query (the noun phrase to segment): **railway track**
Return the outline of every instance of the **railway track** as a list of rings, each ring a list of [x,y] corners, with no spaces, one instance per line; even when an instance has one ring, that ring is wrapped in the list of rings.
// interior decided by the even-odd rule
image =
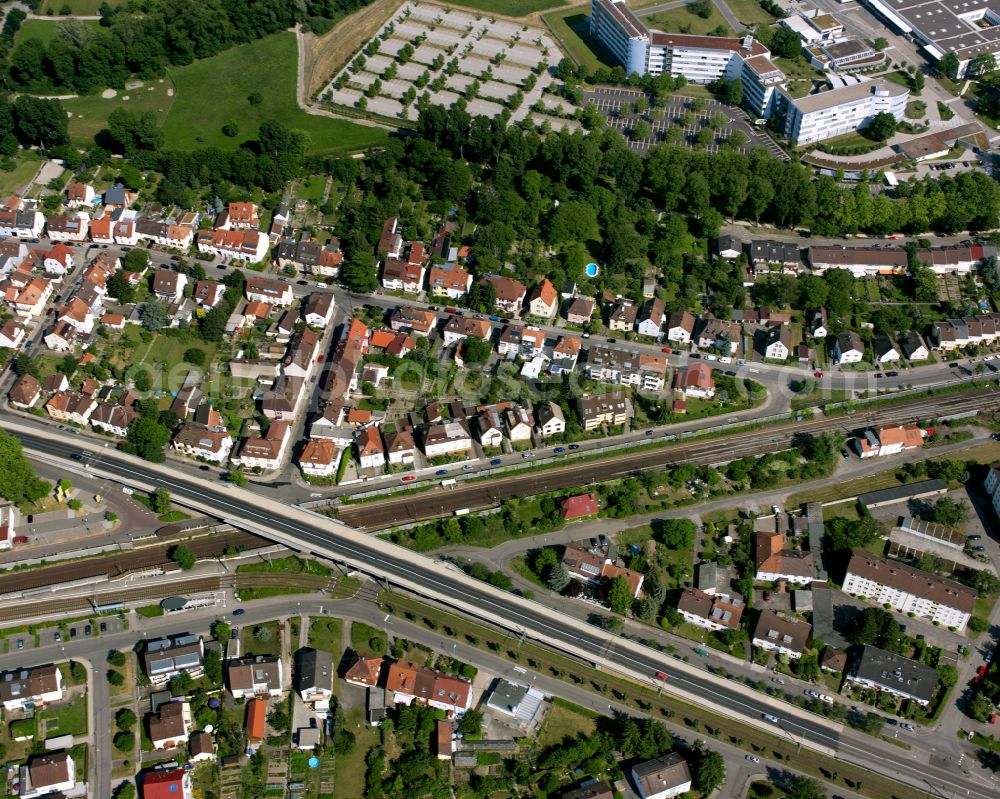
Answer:
[[[110,579],[130,573],[166,566],[172,563],[168,554],[174,542],[122,552],[111,555],[14,572],[4,572],[0,588],[3,594],[13,594],[47,586],[89,578],[106,576]],[[269,541],[253,534],[241,531],[233,531],[189,541],[187,545],[200,559],[220,556],[227,548],[252,549],[270,545]]]
[[[66,614],[85,614],[92,610],[93,604],[110,604],[119,602],[134,603],[147,600],[158,602],[164,597],[176,593],[181,595],[219,590],[221,586],[219,577],[215,576],[166,584],[160,584],[128,589],[98,591],[91,594],[71,597],[44,599],[31,603],[23,603],[9,607],[0,607],[0,622],[8,622],[53,615]]]
[[[970,394],[923,397],[895,406],[800,422],[789,422],[736,434],[715,440],[696,442],[616,455],[600,461],[585,461],[482,481],[470,482],[446,489],[439,486],[420,493],[339,506],[335,514],[339,521],[360,529],[374,531],[401,524],[448,515],[465,508],[477,510],[494,506],[507,499],[611,480],[675,464],[716,465],[744,457],[787,449],[797,437],[835,431],[847,433],[873,425],[892,425],[967,411],[985,410],[1000,405],[1000,391],[988,388]]]

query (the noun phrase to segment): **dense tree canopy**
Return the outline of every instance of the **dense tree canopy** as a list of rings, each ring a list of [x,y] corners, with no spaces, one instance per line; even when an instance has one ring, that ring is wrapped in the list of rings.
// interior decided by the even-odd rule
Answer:
[[[15,503],[25,503],[36,502],[47,495],[51,487],[48,482],[37,477],[33,467],[23,452],[20,441],[14,436],[0,429],[0,496]]]

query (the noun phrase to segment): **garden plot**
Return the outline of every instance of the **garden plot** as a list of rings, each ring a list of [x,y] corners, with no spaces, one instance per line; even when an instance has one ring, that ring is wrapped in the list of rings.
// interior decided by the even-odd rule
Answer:
[[[563,55],[543,30],[426,3],[416,4],[405,2],[343,70],[334,76],[321,98],[328,105],[355,108],[384,119],[415,120],[418,114],[414,98],[427,96],[432,104],[451,107],[464,98],[469,114],[496,117],[509,110],[512,122],[523,120],[543,122],[555,129],[577,129],[577,123],[563,125],[579,111],[570,102],[554,97],[561,85],[552,71]],[[367,58],[357,58],[363,51]]]

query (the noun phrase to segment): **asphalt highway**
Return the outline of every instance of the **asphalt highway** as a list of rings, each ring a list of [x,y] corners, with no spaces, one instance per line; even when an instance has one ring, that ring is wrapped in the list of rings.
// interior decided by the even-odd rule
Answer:
[[[689,664],[682,665],[663,654],[624,643],[604,631],[549,612],[532,612],[520,599],[479,584],[456,570],[455,577],[408,551],[380,543],[379,547],[338,535],[336,522],[295,512],[286,517],[268,512],[244,492],[184,476],[174,477],[115,451],[94,451],[80,447],[83,442],[53,438],[50,433],[31,433],[15,430],[29,452],[67,459],[82,458],[84,463],[112,477],[168,489],[176,500],[204,507],[209,504],[219,516],[236,525],[293,539],[305,550],[333,559],[382,579],[426,586],[437,597],[444,595],[456,610],[502,624],[516,634],[522,632],[558,650],[582,649],[593,654],[593,663],[609,670],[626,670],[652,677],[657,672],[668,674],[667,691],[672,684],[706,704],[759,720],[767,713],[779,717],[774,732],[809,747],[836,752],[836,756],[893,776],[917,788],[952,788],[957,776],[927,763],[908,761],[870,737],[796,711],[786,705],[705,673],[704,679],[692,676]],[[992,797],[971,781],[962,782],[969,796]]]
[[[833,431],[845,432],[856,431],[870,425],[898,424],[971,410],[980,410],[1000,404],[1000,391],[992,387],[965,394],[939,397],[921,397],[886,408],[801,422],[791,422],[710,440],[623,453],[598,460],[581,461],[523,474],[499,474],[488,480],[479,480],[445,488],[440,486],[416,493],[337,506],[336,518],[344,523],[360,529],[373,530],[448,514],[463,508],[478,509],[496,504],[503,500],[613,479],[642,471],[680,463],[707,465],[725,463],[739,458],[787,449],[797,437]]]

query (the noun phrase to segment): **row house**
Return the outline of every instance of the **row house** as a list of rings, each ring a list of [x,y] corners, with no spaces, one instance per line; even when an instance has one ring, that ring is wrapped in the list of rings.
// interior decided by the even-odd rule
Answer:
[[[515,325],[508,325],[502,332],[497,345],[497,353],[506,359],[513,359],[519,357],[530,359],[544,354],[545,336],[544,332],[535,327],[523,327]]]
[[[695,325],[695,319],[694,315],[687,311],[672,313],[667,322],[667,340],[673,342],[680,344],[689,344],[694,333]]]
[[[596,345],[588,348],[584,356],[583,367],[589,377],[602,382],[640,387],[646,390],[659,390],[664,387],[666,380],[667,361],[665,357],[659,354],[640,353],[637,351]]]
[[[292,267],[305,273],[327,277],[335,277],[339,274],[343,260],[343,256],[338,239],[334,237],[325,245],[307,240],[296,242],[287,240],[278,243],[274,250],[274,260],[282,268]]]
[[[95,244],[108,245],[115,243],[114,234],[116,225],[116,221],[109,216],[105,216],[92,220],[90,226],[90,238]]]
[[[585,430],[590,431],[603,425],[614,426],[620,426],[626,424],[630,410],[630,404],[623,394],[615,392],[585,396],[577,399],[577,408],[581,423]]]
[[[857,550],[852,553],[841,589],[850,595],[863,598],[883,606],[890,606],[896,611],[926,619],[936,624],[962,632],[974,611],[977,593],[970,588],[906,564],[877,557],[869,553]]]
[[[750,260],[754,267],[758,268],[767,267],[773,263],[788,269],[798,269],[802,264],[802,249],[796,243],[774,240],[755,240],[750,243]]]
[[[90,223],[90,215],[83,211],[74,213],[53,215],[47,219],[46,225],[48,238],[54,242],[81,242],[87,239]]]
[[[64,693],[61,672],[54,664],[30,668],[20,669],[0,673],[0,702],[6,712],[25,711],[38,706],[44,706],[63,699]]]
[[[123,404],[107,402],[99,402],[88,420],[93,428],[124,438],[127,434],[129,426],[138,416],[138,412]]]
[[[729,629],[738,629],[745,606],[741,598],[720,594],[709,594],[695,588],[684,590],[677,604],[677,610],[685,620],[697,626],[714,631],[723,631]]]
[[[48,401],[45,406],[46,411],[51,418],[57,421],[74,423],[81,426],[87,424],[96,407],[96,402],[92,397],[76,392],[60,391],[53,395]]]
[[[139,237],[136,218],[124,218],[115,222],[113,230],[114,243],[123,246],[134,246],[138,243]]]
[[[951,319],[934,323],[931,336],[937,347],[946,351],[966,346],[972,344],[982,344],[993,345],[1000,337],[1000,313],[986,313],[959,319]]]
[[[184,251],[190,248],[195,238],[195,231],[193,227],[182,225],[177,225],[162,221],[154,220],[142,217],[136,220],[134,226],[134,236],[137,241],[147,241],[156,245]]]
[[[387,258],[382,267],[382,287],[389,291],[402,291],[406,293],[415,294],[420,292],[423,285],[425,270],[422,263],[412,263],[406,260],[394,258]]]
[[[496,298],[495,303],[497,309],[515,316],[519,314],[525,301],[526,287],[521,283],[514,279],[492,274],[483,277],[479,282],[483,285],[492,285]]]
[[[428,290],[432,297],[456,300],[465,296],[471,288],[473,277],[465,268],[453,262],[440,265],[431,265],[428,274]]]
[[[295,298],[291,286],[286,282],[258,275],[247,275],[244,289],[246,298],[250,301],[256,301],[284,307],[292,304]]]
[[[40,238],[45,224],[45,217],[41,212],[35,209],[18,209],[0,208],[0,237],[27,240]]]
[[[528,302],[528,313],[532,316],[547,319],[555,318],[559,305],[559,295],[552,283],[546,278],[537,286],[533,289]]]
[[[248,469],[258,469],[266,471],[275,470],[279,468],[284,457],[290,437],[289,422],[281,420],[275,420],[270,423],[264,436],[248,438],[244,440],[241,446],[239,455],[233,459],[236,464]]]
[[[430,458],[457,453],[469,452],[473,447],[469,424],[464,420],[460,420],[429,425],[423,433],[423,446],[426,457]]]
[[[648,301],[643,308],[642,317],[636,325],[636,332],[640,335],[658,339],[661,333],[665,314],[665,309],[663,301],[657,298]]]
[[[948,246],[917,250],[918,261],[924,266],[939,274],[951,272],[968,273],[987,260],[997,257],[997,247],[991,243],[976,243],[969,245]]]
[[[256,229],[260,227],[260,219],[258,206],[251,202],[228,202],[227,208],[216,218],[215,229],[236,230]]]
[[[303,327],[292,336],[286,356],[283,361],[283,374],[287,377],[298,378],[304,381],[308,378],[312,370],[319,341],[318,335],[308,327]]]
[[[815,246],[808,249],[809,262],[813,270],[824,272],[830,269],[844,269],[850,271],[854,277],[873,276],[883,274],[896,275],[907,274],[908,254],[902,249],[868,247],[858,248]]]
[[[174,438],[172,445],[175,451],[182,455],[221,465],[227,461],[234,445],[234,440],[225,429],[212,429],[204,425],[195,423],[188,423],[183,425]]]
[[[200,231],[196,237],[197,248],[199,252],[211,254],[218,258],[233,259],[247,263],[259,263],[264,259],[270,244],[268,237],[257,230],[215,230],[213,231]]]

